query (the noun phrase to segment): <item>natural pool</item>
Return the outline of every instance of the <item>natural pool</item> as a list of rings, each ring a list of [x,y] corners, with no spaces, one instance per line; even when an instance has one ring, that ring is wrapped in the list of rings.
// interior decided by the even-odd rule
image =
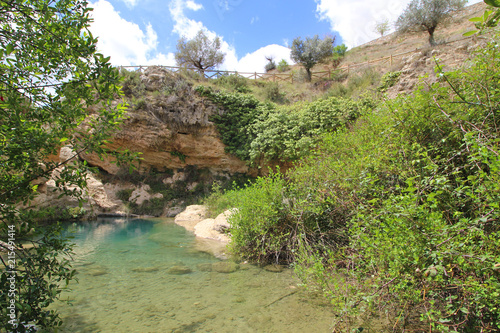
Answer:
[[[221,273],[212,269],[212,264],[222,262],[212,255],[197,249],[197,240],[193,234],[174,224],[172,220],[119,220],[107,219],[89,223],[72,225],[67,229],[73,232],[75,247],[75,265],[79,282],[70,283],[71,292],[64,292],[62,297],[71,301],[72,306],[62,303],[55,305],[65,322],[62,332],[264,332],[329,332],[334,316],[322,297],[316,297],[296,286],[299,282],[288,268],[279,273],[268,271],[253,265],[243,264],[233,273]]]

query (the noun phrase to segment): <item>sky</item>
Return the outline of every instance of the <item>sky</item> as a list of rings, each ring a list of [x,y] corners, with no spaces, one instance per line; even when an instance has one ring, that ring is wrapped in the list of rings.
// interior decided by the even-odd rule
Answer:
[[[350,48],[363,44],[381,36],[373,31],[376,23],[386,20],[393,23],[406,7],[410,0],[251,0],[91,0],[93,22],[90,28],[93,35],[98,38],[98,48],[101,53],[111,57],[111,63],[116,66],[162,65],[167,66],[175,66],[176,42],[182,37],[193,38],[199,30],[203,30],[212,38],[219,36],[222,41],[222,51],[226,54],[224,63],[218,69],[244,72],[263,72],[267,57],[273,57],[277,64],[282,58],[292,65],[289,46],[296,37],[335,37],[335,45],[344,43]],[[471,0],[468,4],[476,3],[481,0]]]

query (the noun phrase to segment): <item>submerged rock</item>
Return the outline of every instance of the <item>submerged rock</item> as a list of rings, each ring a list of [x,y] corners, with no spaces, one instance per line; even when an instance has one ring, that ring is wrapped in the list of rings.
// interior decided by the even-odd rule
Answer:
[[[285,268],[281,265],[271,264],[272,265],[268,265],[264,266],[264,270],[271,272],[273,272],[278,273],[283,271],[284,269]]]
[[[100,266],[98,266],[91,269],[86,272],[88,275],[95,276],[99,276],[104,275],[109,273],[107,268]]]
[[[135,272],[143,273],[148,272],[155,272],[159,270],[159,267],[136,267],[138,268],[133,268],[132,271]]]
[[[221,273],[232,273],[238,270],[239,269],[239,265],[234,262],[230,261],[220,261],[222,262],[213,263],[212,266],[212,270]]]
[[[167,273],[173,275],[182,275],[191,273],[192,271],[189,267],[185,266],[176,265],[171,267],[167,270]]]
[[[212,264],[208,263],[201,263],[197,265],[197,268],[199,271],[208,272],[212,271]]]

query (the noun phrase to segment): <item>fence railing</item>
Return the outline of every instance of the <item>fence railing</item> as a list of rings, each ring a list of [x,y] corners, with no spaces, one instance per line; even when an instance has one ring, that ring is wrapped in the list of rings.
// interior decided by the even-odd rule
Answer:
[[[388,64],[391,66],[397,61],[401,59],[406,55],[417,52],[422,49],[416,48],[416,49],[396,54],[392,54],[388,56],[364,62],[344,65],[325,71],[312,72],[311,75],[312,79],[331,79],[333,74],[341,75],[345,74],[349,75],[353,71],[361,69],[364,67],[369,67],[382,64]],[[205,70],[203,74],[205,78],[212,79],[230,75],[236,75],[250,79],[260,79],[275,82],[293,82],[297,81],[297,74],[292,72],[288,73],[269,73],[247,72],[216,70]],[[121,68],[130,69],[141,72],[149,67],[158,67],[175,72],[186,70],[198,71],[199,69],[173,66],[163,66],[118,66]],[[449,44],[468,39],[473,38],[473,36],[448,42],[441,44]]]

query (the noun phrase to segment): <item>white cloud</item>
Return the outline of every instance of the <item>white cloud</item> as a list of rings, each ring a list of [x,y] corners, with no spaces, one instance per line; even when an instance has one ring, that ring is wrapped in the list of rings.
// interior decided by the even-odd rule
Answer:
[[[254,24],[254,23],[259,21],[260,18],[257,16],[256,17],[252,17],[250,23],[250,24]]]
[[[386,19],[393,23],[406,7],[410,0],[392,0],[388,1],[382,0],[374,0],[370,1],[364,0],[316,0],[317,4],[317,11],[321,19],[330,21],[333,30],[339,32],[347,46],[352,47],[365,43],[380,36],[374,30],[375,23]]]
[[[317,9],[320,19],[329,21],[333,30],[339,32],[347,46],[352,47],[362,44],[379,37],[378,33],[374,32],[375,23],[388,19],[391,24],[394,23],[407,6],[410,0],[373,0],[369,1],[365,0],[315,0],[317,3]],[[473,4],[482,0],[471,0],[468,4]]]
[[[290,49],[286,47],[280,45],[272,44],[261,48],[252,53],[247,54],[242,58],[238,62],[238,63],[234,69],[240,72],[257,72],[264,73],[264,68],[267,63],[266,57],[273,57],[274,61],[277,63],[283,59],[284,59],[290,64],[294,63],[290,57]]]
[[[126,5],[131,8],[135,6],[138,2],[138,0],[123,0],[121,1],[125,2]]]
[[[150,64],[173,65],[175,62],[172,54],[165,55],[157,52],[158,37],[151,24],[148,24],[145,32],[136,24],[121,18],[119,12],[115,11],[112,5],[107,0],[101,0],[91,5],[94,9],[92,13],[94,21],[90,27],[92,34],[98,38],[97,46],[100,52],[107,56],[111,56],[111,63],[114,65],[139,65]]]
[[[196,21],[188,18],[185,13],[186,9],[195,11],[204,8],[200,5],[191,0],[172,0],[169,5],[169,9],[174,23],[173,32],[179,35],[188,38],[193,38],[199,30],[207,30],[204,26],[202,22]]]
[[[191,0],[187,0],[189,1],[186,1],[186,7],[191,10],[196,11],[197,11],[203,8],[204,7],[200,4],[198,4]]]

